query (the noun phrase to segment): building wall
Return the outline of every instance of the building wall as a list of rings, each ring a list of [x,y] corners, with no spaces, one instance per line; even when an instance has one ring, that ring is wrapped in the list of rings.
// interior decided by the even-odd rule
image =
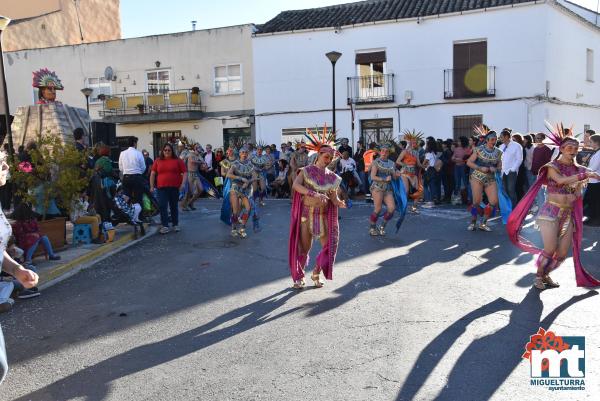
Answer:
[[[600,106],[600,29],[582,21],[571,14],[556,7],[548,7],[547,38],[546,50],[547,56],[547,79],[550,83],[549,97],[556,97],[563,101]],[[586,80],[586,49],[593,49],[594,61],[594,83]]]
[[[221,119],[254,114],[254,94],[252,48],[251,44],[252,24],[206,30],[70,46],[9,52],[5,56],[7,78],[11,110],[14,111],[17,106],[30,104],[34,101],[31,80],[32,71],[45,67],[55,71],[64,84],[65,89],[58,92],[57,99],[72,106],[85,107],[85,99],[79,90],[86,86],[87,78],[104,76],[105,67],[111,66],[116,77],[111,83],[112,94],[146,92],[146,71],[169,69],[172,90],[200,87],[202,103],[206,108],[207,116],[222,124]],[[214,95],[213,90],[214,66],[231,63],[242,63],[242,94]],[[204,120],[195,123],[201,127],[197,130],[198,138],[213,135],[212,124]],[[93,119],[98,119],[102,104],[90,104],[90,113]],[[117,136],[127,135],[135,129],[125,125],[117,125]],[[222,138],[212,140],[216,146],[222,142]],[[161,67],[155,67],[158,60]]]
[[[546,15],[549,5],[537,4],[432,18],[419,21],[411,20],[342,29],[340,33],[328,30],[257,36],[253,40],[255,68],[257,136],[269,142],[278,139],[280,128],[264,120],[275,120],[268,115],[274,112],[295,112],[313,110],[331,110],[331,66],[324,53],[334,50],[344,53],[336,65],[336,93],[338,110],[346,108],[346,77],[356,76],[355,55],[357,51],[385,49],[387,58],[387,73],[395,73],[395,94],[398,102],[404,103],[404,94],[408,89],[413,92],[412,105],[420,106],[430,104],[449,108],[439,119],[429,117],[425,110],[439,110],[435,108],[426,108],[405,112],[409,115],[421,115],[423,119],[409,124],[413,128],[444,137],[452,133],[452,114],[469,114],[474,110],[481,110],[490,115],[496,106],[501,111],[507,108],[498,100],[540,95],[545,91],[546,39]],[[496,96],[493,102],[469,104],[443,100],[443,70],[453,68],[453,42],[486,38],[488,45],[488,65],[497,66],[496,83]],[[522,116],[499,112],[497,119],[502,119],[503,125],[520,126]],[[317,118],[327,118],[331,124],[330,112],[322,115],[309,114],[305,119],[309,127],[321,122]],[[284,117],[276,117],[284,125],[293,125],[300,117],[289,114],[289,124]],[[348,127],[338,124],[341,136],[349,136]],[[379,111],[399,104],[382,104]],[[339,111],[337,120],[348,120]],[[522,104],[517,109],[524,110],[526,105]]]
[[[74,2],[70,0],[55,0],[59,10],[35,17],[15,20],[6,30],[3,34],[3,51],[13,51],[25,49],[42,48],[74,44],[87,43],[121,39],[120,14],[120,0],[89,0]],[[10,12],[20,15],[17,5],[10,5],[8,9],[1,14],[13,18]],[[81,33],[79,27],[79,21],[81,25]]]

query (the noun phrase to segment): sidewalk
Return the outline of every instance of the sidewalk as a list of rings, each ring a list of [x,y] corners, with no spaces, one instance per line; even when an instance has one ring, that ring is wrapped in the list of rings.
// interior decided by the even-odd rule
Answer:
[[[38,273],[40,277],[39,286],[42,290],[73,275],[82,270],[90,267],[99,261],[136,243],[147,237],[154,235],[158,230],[156,226],[150,226],[146,225],[146,236],[139,235],[137,240],[134,237],[134,230],[132,226],[123,224],[117,225],[114,241],[109,243],[99,244],[86,244],[72,245],[72,233],[73,227],[71,223],[67,221],[67,243],[66,248],[56,253],[61,256],[61,260],[57,261],[53,261],[47,260],[43,257],[37,257],[33,261],[37,268]]]

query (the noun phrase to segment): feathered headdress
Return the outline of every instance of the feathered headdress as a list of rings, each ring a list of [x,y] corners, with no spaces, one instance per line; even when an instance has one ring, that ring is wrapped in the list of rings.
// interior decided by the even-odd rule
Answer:
[[[497,137],[497,133],[489,128],[488,126],[484,124],[479,124],[481,125],[474,125],[473,130],[476,135],[480,138],[483,138],[488,141],[489,137]]]
[[[573,135],[573,125],[568,129],[564,128],[563,123],[557,123],[555,127],[547,121],[544,121],[545,125],[549,132],[549,134],[547,137],[552,143],[559,147],[563,145],[567,141],[579,142]]]
[[[268,146],[264,141],[257,141],[256,144],[256,148],[259,149],[259,148],[263,149]]]
[[[403,139],[408,142],[415,140],[418,144],[424,138],[424,134],[421,132],[414,129],[411,131],[412,130],[407,130],[403,131]]]
[[[306,130],[305,136],[308,140],[308,143],[306,145],[307,150],[312,151],[319,153],[323,150],[335,155],[336,151],[336,147],[340,144],[340,140],[336,140],[334,132],[328,132],[326,123],[323,128],[320,132],[317,126],[314,132],[310,129]]]
[[[33,72],[33,81],[32,86],[36,88],[53,87],[57,90],[63,90],[64,88],[61,81],[57,76],[55,72],[51,71],[46,68],[44,68]]]

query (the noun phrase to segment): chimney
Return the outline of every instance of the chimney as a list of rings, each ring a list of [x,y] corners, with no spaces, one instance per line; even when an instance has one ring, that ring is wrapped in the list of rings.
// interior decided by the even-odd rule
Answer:
[[[191,21],[192,27],[192,31],[195,31],[196,29],[196,25],[197,21],[196,20],[192,20],[194,21]]]

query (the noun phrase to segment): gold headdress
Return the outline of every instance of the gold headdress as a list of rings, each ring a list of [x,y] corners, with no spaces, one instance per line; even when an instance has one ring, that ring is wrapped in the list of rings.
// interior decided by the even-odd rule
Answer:
[[[403,131],[403,139],[408,142],[412,141],[416,141],[418,144],[424,138],[424,134],[422,132],[414,130],[410,131],[412,130],[407,130]]]

